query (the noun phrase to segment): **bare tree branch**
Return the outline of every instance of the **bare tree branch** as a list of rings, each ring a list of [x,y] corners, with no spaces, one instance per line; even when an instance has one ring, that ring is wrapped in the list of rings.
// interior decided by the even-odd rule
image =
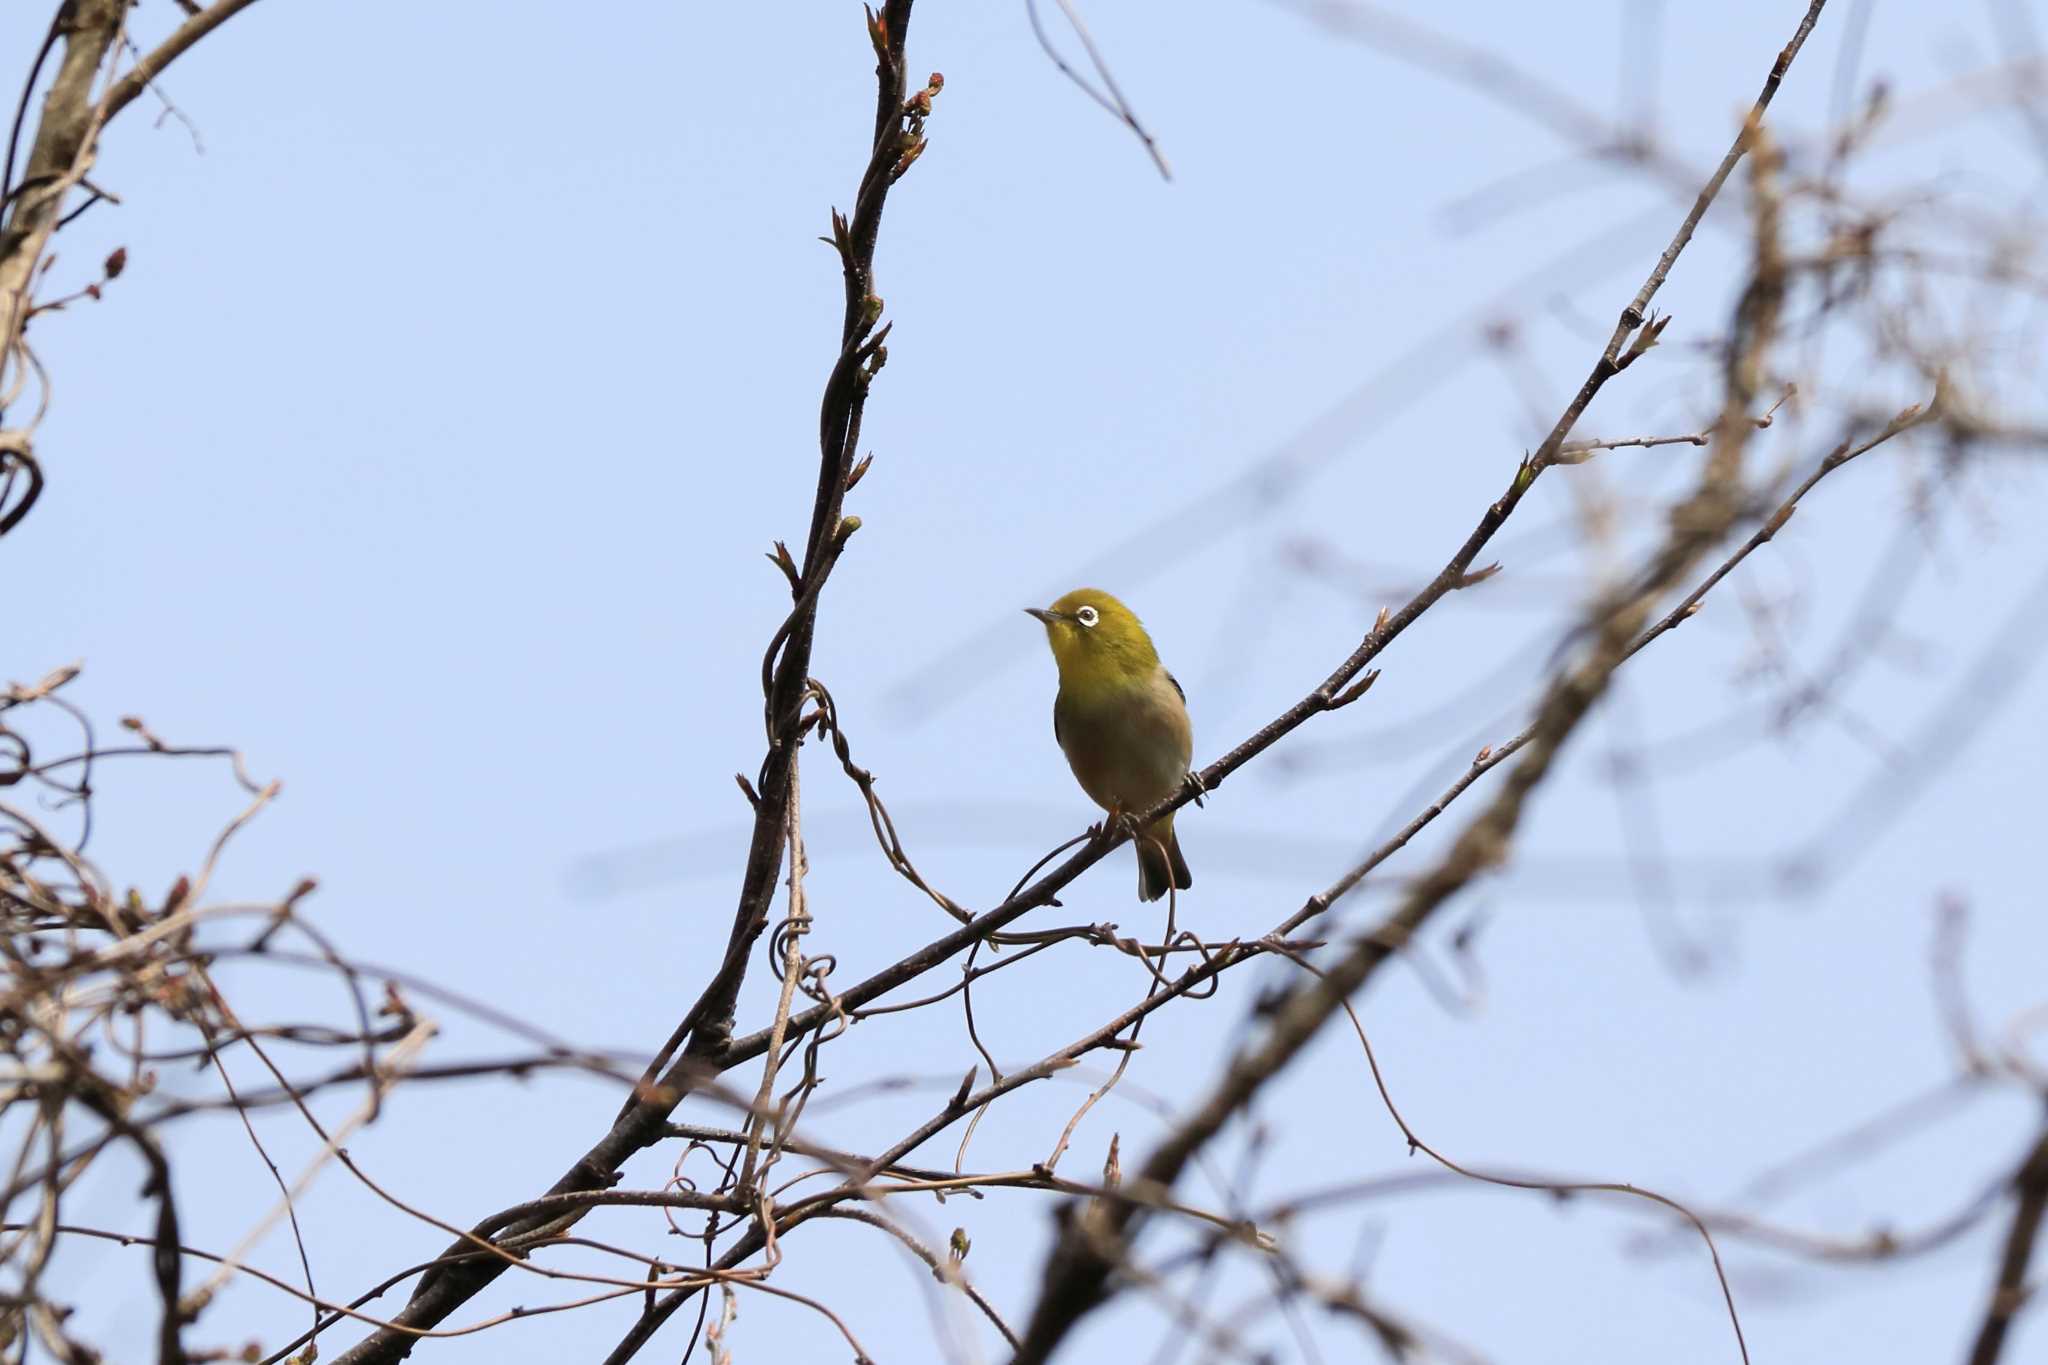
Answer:
[[[868,31],[877,57],[877,100],[872,148],[850,218],[834,214],[833,244],[843,263],[845,298],[840,353],[826,385],[820,416],[821,450],[817,486],[801,569],[792,581],[793,606],[764,659],[768,750],[755,783],[756,813],[746,868],[722,963],[649,1068],[647,1080],[607,1134],[550,1188],[550,1195],[569,1195],[608,1186],[629,1156],[661,1138],[664,1123],[731,1037],[733,1012],[754,944],[765,928],[781,865],[788,809],[821,591],[859,520],[840,515],[846,488],[852,475],[868,386],[886,358],[887,326],[877,328],[883,303],[873,290],[873,260],[883,210],[890,188],[923,150],[922,124],[939,80],[915,101],[906,102],[905,46],[912,0],[889,0],[880,12],[869,11]],[[436,1325],[505,1270],[503,1260],[481,1258],[426,1276],[396,1322],[399,1329]],[[404,1358],[416,1339],[405,1330],[383,1330],[342,1355],[344,1365],[367,1365]],[[513,1237],[534,1229],[523,1222],[505,1230]],[[461,1255],[468,1247],[459,1241],[445,1255]]]
[[[1969,1358],[1969,1365],[1996,1365],[2001,1356],[2012,1322],[2031,1297],[2032,1289],[2026,1278],[2044,1218],[2048,1216],[2048,1130],[2044,1130],[2033,1151],[2010,1182],[2016,1200],[2012,1220],[2001,1253],[1997,1277]]]

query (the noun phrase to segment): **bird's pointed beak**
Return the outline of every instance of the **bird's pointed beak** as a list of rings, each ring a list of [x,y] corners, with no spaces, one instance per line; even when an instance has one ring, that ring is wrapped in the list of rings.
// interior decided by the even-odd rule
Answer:
[[[1048,626],[1062,619],[1059,613],[1048,609],[1031,607],[1024,609],[1027,614],[1037,619]]]

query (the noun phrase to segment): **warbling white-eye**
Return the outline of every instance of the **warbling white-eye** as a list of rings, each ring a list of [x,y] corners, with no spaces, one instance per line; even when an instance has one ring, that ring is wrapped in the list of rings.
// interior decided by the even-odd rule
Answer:
[[[1137,617],[1118,599],[1100,590],[1083,588],[1067,593],[1047,608],[1025,609],[1044,624],[1061,683],[1054,707],[1054,734],[1084,792],[1113,817],[1136,816],[1175,794],[1188,775],[1193,738],[1183,689],[1160,662],[1153,643]],[[1192,878],[1175,836],[1172,813],[1135,832],[1140,898],[1149,901],[1191,886]]]

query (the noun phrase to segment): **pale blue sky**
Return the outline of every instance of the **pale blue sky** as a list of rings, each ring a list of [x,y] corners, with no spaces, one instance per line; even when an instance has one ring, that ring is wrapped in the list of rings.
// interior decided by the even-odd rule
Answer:
[[[55,393],[40,446],[51,489],[8,547],[18,571],[9,677],[85,660],[74,696],[106,723],[135,711],[170,741],[236,743],[285,793],[234,845],[216,890],[265,899],[316,873],[318,921],[350,951],[488,999],[558,1036],[644,1055],[690,1003],[728,923],[747,825],[731,776],[760,762],[758,660],[787,595],[761,551],[802,535],[815,473],[816,402],[837,339],[838,265],[816,238],[852,196],[872,112],[872,68],[857,6],[431,6],[264,2],[177,64],[165,85],[205,143],[138,103],[108,141],[94,178],[122,195],[65,233],[55,282],[124,244],[131,264],[101,302],[36,322]],[[947,75],[926,156],[890,199],[877,276],[896,328],[863,432],[876,463],[848,504],[866,523],[827,589],[814,664],[927,876],[978,908],[1092,816],[1050,739],[1051,664],[1022,608],[1091,577],[1138,609],[1188,690],[1204,763],[1314,686],[1398,590],[1441,565],[1572,390],[1746,108],[1804,4],[1464,6],[1456,31],[1632,127],[1645,107],[1686,188],[1590,163],[1527,117],[1266,4],[1089,7],[1094,33],[1176,169],[1163,184],[1133,139],[1065,83],[1034,46],[1021,4],[922,3],[909,61]],[[1897,450],[1842,471],[1692,622],[1634,662],[1525,826],[1525,865],[1453,905],[1426,950],[1482,912],[1483,1008],[1448,1014],[1405,968],[1376,981],[1363,1012],[1404,1113],[1445,1152],[1478,1163],[1634,1182],[1720,1206],[1761,1168],[1951,1074],[1926,970],[1938,896],[1972,907],[1967,978],[1988,1027],[2039,1000],[2048,945],[2035,862],[2044,677],[2025,670],[2042,628],[2033,467],[2003,456],[1939,481],[1927,452]],[[1260,934],[1423,804],[1481,743],[1507,738],[1603,558],[1580,547],[1573,510],[1590,489],[1641,500],[1684,488],[1699,455],[1685,447],[1615,453],[1547,477],[1490,554],[1507,570],[1402,636],[1367,702],[1310,724],[1182,822],[1197,880],[1180,917],[1210,938]],[[1698,1248],[1649,1263],[1624,1251],[1646,1216],[1475,1186],[1360,1204],[1302,1225],[1303,1255],[1341,1274],[1366,1230],[1374,1295],[1500,1362],[1735,1360],[1720,1297]],[[585,1079],[405,1088],[350,1150],[391,1191],[462,1223],[540,1192],[610,1119],[617,1093]],[[1927,1258],[1886,1270],[1815,1268],[1730,1243],[1730,1271],[1757,1361],[1956,1359],[1987,1293],[1996,1234],[1984,1228]],[[1857,183],[1874,192],[1935,183],[1964,211],[2038,204],[2044,160],[2015,110],[1941,121],[1910,97],[2014,54],[1993,6],[1874,5],[1861,67],[1911,110]],[[1836,1237],[1920,1226],[1957,1205],[2030,1138],[2034,1109],[2003,1092],[1769,1211]],[[1349,1039],[1330,1034],[1267,1097],[1254,1198],[1414,1169]],[[879,861],[852,788],[807,749],[814,938],[851,981],[948,927]],[[1691,431],[1710,416],[1709,345],[1732,303],[1744,219],[1732,192],[1669,281],[1666,346],[1600,397],[1580,436]],[[1880,655],[1849,684],[1853,715],[1906,748],[2002,640],[2015,686],[1938,771],[1911,764],[1824,715],[1763,734],[1784,687],[1757,675],[1751,604],[1772,601],[1788,655],[1811,670],[1871,631],[1870,583]],[[224,774],[142,767],[101,773],[96,854],[117,879],[158,887],[194,865],[240,800]],[[917,1267],[864,1229],[824,1227],[792,1239],[782,1283],[828,1297],[881,1361],[939,1359]],[[869,1021],[829,1051],[827,1096],[889,1074],[937,1086],[820,1114],[819,1135],[862,1148],[927,1112],[976,1057],[954,1010]],[[1133,963],[1074,946],[976,993],[983,1036],[1006,1062],[1028,1062],[1094,1027],[1143,991]],[[443,1243],[330,1170],[302,1207],[320,1291],[345,1298]],[[1029,1312],[1051,1206],[1014,1193],[917,1211],[928,1229],[971,1228],[970,1272],[1016,1322]],[[1173,1100],[1191,1095],[1237,1037],[1265,969],[1148,1027],[1128,1088]],[[225,1250],[275,1195],[237,1128],[188,1128],[180,1168],[190,1241]],[[632,1310],[614,1305],[421,1347],[419,1360],[596,1360]],[[139,1254],[93,1245],[64,1255],[93,1336],[121,1355],[144,1341]],[[969,1165],[993,1171],[1043,1159],[1086,1078],[1025,1092],[977,1134]],[[1835,0],[1775,108],[1791,141],[1826,124],[1854,3]],[[843,1356],[816,1316],[753,1296],[729,1342],[739,1362]],[[207,1310],[194,1341],[281,1343],[306,1321],[295,1301],[245,1285]],[[2022,300],[1981,327],[2009,403],[2038,406],[2038,309]],[[224,973],[248,1015],[299,1018],[340,1007],[325,981],[239,969]],[[1788,896],[1769,872],[1848,810],[1861,837],[1817,896]],[[1121,853],[1066,896],[1068,919],[1154,926]],[[1131,1166],[1160,1121],[1120,1095],[1090,1114],[1069,1160],[1093,1173],[1114,1131]],[[1836,433],[1827,389],[1757,438],[1760,465],[1817,458]],[[1070,1356],[1151,1358],[1159,1316],[1133,1308],[1091,1318]],[[78,1217],[133,1222],[130,1175],[110,1166],[81,1189]],[[1546,167],[1552,192],[1473,218],[1465,197]],[[1628,828],[1653,830],[1673,892],[1630,877]],[[631,1211],[590,1218],[591,1234],[682,1252]],[[463,1317],[567,1295],[511,1276]],[[506,1045],[445,1010],[441,1060]],[[1362,566],[1355,592],[1299,568],[1302,546]],[[43,21],[17,6],[0,28],[18,70]],[[1712,969],[1675,974],[1658,932],[1697,938]],[[1648,782],[1615,793],[1610,755],[1645,744]],[[1352,1327],[1316,1321],[1325,1360],[1359,1358]],[[318,1145],[277,1123],[273,1152],[290,1172]],[[1270,1315],[1243,1330],[1290,1360],[1302,1349]],[[1239,1265],[1210,1301],[1234,1303],[1267,1283]],[[1280,451],[1306,469],[1295,481],[1245,481]],[[2006,1359],[2048,1351],[2036,1310]],[[1480,344],[1487,320],[1516,323],[1513,355]],[[1857,349],[1836,341],[1819,373],[1846,379]],[[1386,872],[1414,873],[1441,844],[1424,838]],[[295,1275],[289,1239],[271,1239],[261,1263]],[[661,1181],[666,1153],[635,1163],[629,1183]],[[1367,924],[1385,896],[1363,895],[1340,923]],[[740,1026],[772,1007],[758,972]],[[1908,402],[1881,374],[1858,394]]]

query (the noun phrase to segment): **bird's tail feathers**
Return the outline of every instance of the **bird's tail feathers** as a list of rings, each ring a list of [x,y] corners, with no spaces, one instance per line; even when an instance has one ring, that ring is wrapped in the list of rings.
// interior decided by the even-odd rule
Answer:
[[[1183,856],[1169,815],[1152,825],[1134,840],[1139,866],[1139,893],[1142,900],[1155,901],[1165,896],[1169,889],[1186,890],[1192,886],[1192,876]]]

